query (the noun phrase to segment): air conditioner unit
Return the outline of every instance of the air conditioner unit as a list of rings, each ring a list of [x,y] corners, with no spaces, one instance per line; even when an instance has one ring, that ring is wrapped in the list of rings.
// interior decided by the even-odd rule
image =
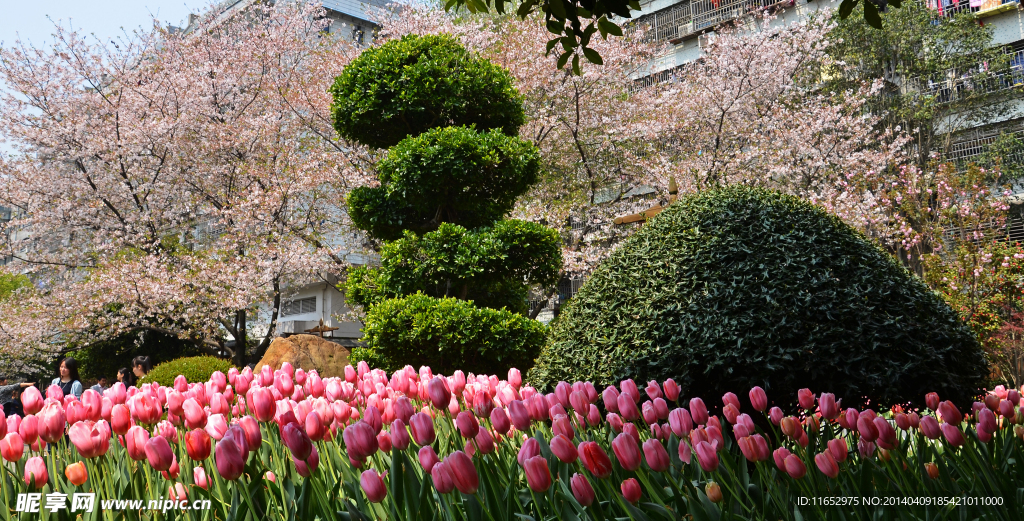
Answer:
[[[710,43],[710,39],[714,36],[714,31],[708,32],[703,34],[698,37],[698,45],[699,49],[703,50],[707,48]]]
[[[683,36],[691,34],[694,32],[694,21],[689,22],[681,25],[681,32],[679,36]]]

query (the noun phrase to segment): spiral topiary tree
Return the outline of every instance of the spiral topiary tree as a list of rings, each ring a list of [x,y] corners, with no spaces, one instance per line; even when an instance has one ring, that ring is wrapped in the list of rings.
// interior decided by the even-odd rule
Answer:
[[[647,223],[600,266],[564,309],[527,380],[546,389],[561,381],[589,380],[606,385],[630,377],[639,381],[676,379],[689,395],[714,396],[759,385],[777,400],[794,400],[800,387],[834,394],[853,407],[865,399],[882,404],[921,402],[928,391],[936,390],[943,398],[967,405],[984,383],[987,365],[976,338],[943,301],[887,254],[838,218],[798,198],[760,189],[735,186],[685,197]]]
[[[556,231],[534,223],[503,219],[518,198],[537,178],[540,162],[536,146],[515,136],[525,120],[521,99],[507,71],[471,54],[449,35],[411,36],[366,50],[346,68],[333,85],[335,127],[342,136],[376,148],[390,147],[375,167],[380,186],[355,188],[346,203],[354,224],[382,243],[380,267],[361,267],[351,270],[343,289],[348,301],[365,308],[364,347],[354,349],[351,357],[391,371],[408,364],[429,365],[439,371],[460,368],[467,362],[478,372],[502,372],[513,366],[530,366],[544,339],[544,326],[524,317],[529,284],[548,286],[555,284],[561,265],[560,239]]]

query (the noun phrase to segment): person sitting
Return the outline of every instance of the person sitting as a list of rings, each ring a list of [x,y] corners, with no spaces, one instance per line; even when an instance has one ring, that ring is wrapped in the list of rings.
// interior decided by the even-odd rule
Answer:
[[[107,379],[105,376],[101,376],[96,384],[91,387],[90,389],[102,395],[104,391],[108,388],[107,383]]]
[[[80,400],[83,392],[83,387],[80,381],[77,362],[74,358],[68,358],[63,359],[59,367],[58,375],[51,383],[51,385],[58,385],[66,396],[73,395]]]

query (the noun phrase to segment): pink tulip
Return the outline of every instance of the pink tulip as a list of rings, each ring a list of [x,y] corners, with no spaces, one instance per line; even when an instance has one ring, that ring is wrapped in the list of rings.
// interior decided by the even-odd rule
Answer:
[[[82,457],[88,459],[94,458],[106,454],[109,448],[110,435],[97,427],[97,424],[91,421],[83,421],[72,425],[68,430],[68,436]]]
[[[492,426],[497,433],[503,435],[507,435],[511,428],[511,424],[509,418],[504,409],[496,408],[490,412],[489,418]]]
[[[258,422],[251,416],[244,416],[238,420],[238,426],[242,429],[249,452],[254,452],[258,450],[262,443],[262,433]]]
[[[463,411],[458,414],[455,422],[458,429],[463,438],[468,439],[474,438],[479,431],[479,424],[474,414],[468,411]]]
[[[36,416],[38,419],[38,436],[48,443],[54,443],[63,437],[66,423],[66,417],[64,411],[59,404],[51,402],[46,405]]]
[[[133,415],[137,422],[147,425],[152,425],[158,422],[162,414],[162,409],[156,398],[145,394],[138,394],[134,399],[134,404]]]
[[[169,470],[172,464],[174,456],[173,452],[166,438],[159,436],[154,436],[147,441],[144,446],[146,457],[153,468],[159,471],[165,471]]]
[[[655,439],[649,439],[644,442],[642,447],[646,463],[654,472],[663,472],[667,471],[670,465],[670,461],[668,453],[663,444],[659,441]]]
[[[424,413],[420,412],[413,415],[410,419],[410,429],[413,439],[417,445],[423,446],[432,444],[436,438],[433,421],[431,417]]]
[[[618,410],[624,420],[628,422],[637,421],[640,417],[640,412],[638,409],[636,404],[628,393],[621,393],[618,398]]]
[[[430,474],[435,488],[440,494],[447,494],[453,491],[455,487],[450,468],[448,462],[439,462],[434,465],[431,468]]]
[[[439,377],[435,377],[429,381],[427,385],[428,395],[432,405],[437,409],[442,410],[447,407],[451,399],[452,395],[445,380]]]
[[[930,439],[934,440],[939,438],[942,434],[938,421],[932,416],[925,416],[921,418],[920,427],[922,433]]]
[[[215,463],[219,474],[225,479],[231,481],[239,478],[242,474],[244,470],[245,456],[232,437],[227,437],[217,442],[215,450]]]
[[[703,441],[699,441],[693,448],[696,453],[699,465],[706,472],[711,472],[717,469],[720,463],[718,457],[716,447],[710,443]]]
[[[627,501],[632,504],[636,504],[642,497],[642,491],[639,482],[634,478],[630,478],[622,482],[620,489],[624,498]]]
[[[805,410],[810,410],[814,408],[815,398],[813,393],[807,388],[803,388],[798,391],[798,401],[801,408]]]
[[[205,490],[208,490],[209,486],[209,482],[206,474],[204,469],[200,466],[196,466],[193,470],[194,481],[196,485]]]
[[[7,433],[5,437],[0,440],[0,457],[9,462],[16,462],[20,460],[24,452],[24,441],[17,431]]]
[[[293,458],[300,460],[305,460],[312,451],[312,442],[309,436],[300,428],[294,423],[288,423],[282,429],[282,437],[284,444],[288,447],[292,454]],[[354,449],[350,440],[349,431],[355,428],[360,429],[366,429],[358,426],[367,424],[361,422],[355,426],[351,426],[345,430],[345,439],[350,455],[355,454],[362,454],[358,450],[364,448]],[[355,458],[361,460],[377,451],[375,446],[373,452],[369,452],[364,456]]]
[[[308,478],[318,469],[319,459],[318,451],[315,445],[314,445],[308,457],[304,460],[300,460],[293,457],[293,464],[295,465],[296,471],[299,475]]]
[[[791,454],[785,458],[784,464],[786,473],[794,479],[800,479],[805,475],[807,470],[805,464],[797,455]]]
[[[837,438],[828,441],[828,449],[834,460],[838,462],[842,462],[846,460],[848,455],[848,449],[846,440]]]
[[[822,417],[831,420],[838,418],[840,414],[840,410],[833,394],[829,393],[822,393],[819,399],[819,405]]]
[[[529,459],[524,462],[524,470],[527,478],[527,482],[530,489],[535,492],[545,492],[551,487],[552,481],[550,470],[546,459],[540,456],[536,456]]]
[[[150,436],[148,431],[142,427],[138,426],[132,426],[129,430],[125,437],[127,451],[130,458],[136,461],[147,459],[145,448]]]
[[[411,440],[407,429],[402,419],[398,418],[392,422],[390,429],[391,441],[394,448],[404,451],[409,445]]]
[[[576,447],[566,436],[559,434],[552,438],[549,444],[552,452],[558,459],[564,463],[570,464],[575,462],[578,458],[578,452]]]
[[[432,469],[439,463],[439,459],[436,453],[432,447],[428,445],[421,448],[418,452],[418,459],[422,467],[426,473],[432,473]]]
[[[690,399],[690,407],[689,409],[692,420],[697,425],[702,425],[706,424],[709,418],[708,411],[702,399],[698,397]]]
[[[938,412],[943,421],[948,424],[955,426],[959,425],[963,420],[963,415],[952,402],[947,400],[939,404],[938,408]]]
[[[21,394],[21,399],[24,411],[26,415],[33,415],[42,410],[44,403],[43,397],[38,388],[31,386],[25,389]]]
[[[891,450],[896,448],[898,441],[897,434],[889,422],[883,418],[877,416],[874,420],[874,424],[878,433],[876,443],[880,447],[887,450]]]
[[[478,490],[479,484],[479,475],[470,457],[464,451],[455,451],[445,459],[451,472],[451,476],[456,488],[464,494],[473,494]]]
[[[208,417],[205,428],[206,432],[215,440],[219,441],[222,439],[228,428],[228,424],[224,415],[218,414],[213,414]]]
[[[1000,415],[1004,417],[1009,421],[1013,421],[1015,417],[1015,409],[1014,405],[1011,401],[1007,400],[1001,400],[999,404],[998,410]]]
[[[363,421],[359,421],[354,424],[347,427],[343,432],[343,439],[350,458],[356,461],[362,461],[376,453],[379,449],[379,445],[373,429],[369,424]]]
[[[252,405],[253,413],[257,420],[261,422],[266,422],[273,419],[275,411],[275,404],[271,392],[265,388],[252,389],[250,393],[252,397]]]
[[[110,419],[111,430],[116,434],[120,436],[125,435],[132,426],[130,412],[128,408],[122,404],[117,404],[112,406],[111,411],[111,421]]]
[[[867,442],[874,442],[878,437],[878,430],[872,418],[862,414],[858,419],[857,424],[857,428],[861,436],[861,438]]]
[[[949,444],[955,447],[961,446],[965,441],[963,433],[955,424],[943,423],[941,426],[942,433]]]
[[[760,386],[755,386],[749,391],[748,395],[753,408],[761,413],[767,409],[767,397],[765,392]]]
[[[621,466],[627,470],[634,471],[638,469],[640,465],[640,451],[638,447],[636,439],[632,436],[624,432],[620,434],[613,440],[612,445],[613,450]]]
[[[48,481],[48,473],[46,464],[43,458],[36,456],[28,459],[25,465],[24,480],[26,484],[35,489],[39,489],[46,485]]]
[[[663,387],[666,399],[674,402],[678,402],[679,395],[681,390],[680,387],[673,379],[669,378],[663,383]]]
[[[525,440],[523,444],[520,448],[517,455],[517,461],[520,466],[524,466],[526,460],[533,457],[540,455],[540,445],[537,439],[532,437]]]
[[[940,403],[940,399],[938,394],[934,392],[927,394],[925,398],[927,408],[933,411],[937,411]]]
[[[830,478],[835,479],[838,477],[839,469],[837,462],[829,451],[826,451],[815,455],[814,459],[816,465],[821,472]]]
[[[901,413],[895,413],[895,422],[898,428],[904,432],[908,431],[911,427],[911,423],[910,418],[907,414]]]
[[[574,473],[570,481],[570,486],[574,497],[581,506],[588,507],[595,501],[596,497],[594,489],[585,476],[578,473]]]

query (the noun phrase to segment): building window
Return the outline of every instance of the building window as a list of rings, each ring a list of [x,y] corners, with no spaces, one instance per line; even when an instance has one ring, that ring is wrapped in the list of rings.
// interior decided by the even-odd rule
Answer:
[[[353,30],[353,40],[359,45],[363,44],[364,32],[362,27],[357,25]]]
[[[281,308],[281,316],[287,316],[316,312],[316,297],[310,297],[291,301],[290,301],[283,304]]]

